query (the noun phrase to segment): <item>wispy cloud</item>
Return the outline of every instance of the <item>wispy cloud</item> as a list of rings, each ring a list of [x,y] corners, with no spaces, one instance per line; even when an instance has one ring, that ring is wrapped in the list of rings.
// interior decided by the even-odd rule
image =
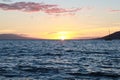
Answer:
[[[55,7],[57,8],[46,9],[45,12],[48,13],[59,13],[72,12],[76,12],[80,10],[81,10],[81,8],[71,9],[67,9],[61,8]]]
[[[113,12],[120,12],[120,10],[115,9],[111,9],[108,11]]]
[[[26,12],[38,12],[38,11],[50,14],[55,13],[73,13],[78,11],[82,9],[81,8],[77,8],[71,9],[73,8],[70,9],[62,8],[55,4],[46,4],[42,3],[28,2],[17,2],[15,3],[8,4],[2,3],[0,3],[0,9],[5,10],[16,10]]]

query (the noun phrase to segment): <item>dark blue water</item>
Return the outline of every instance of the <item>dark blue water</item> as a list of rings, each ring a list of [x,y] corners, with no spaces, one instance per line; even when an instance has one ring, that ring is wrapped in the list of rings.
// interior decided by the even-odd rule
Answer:
[[[68,41],[57,41],[29,40],[1,40],[0,43],[0,80],[120,80],[120,41],[118,40],[111,41],[95,40],[88,40],[82,41],[83,40],[76,41],[78,40]]]

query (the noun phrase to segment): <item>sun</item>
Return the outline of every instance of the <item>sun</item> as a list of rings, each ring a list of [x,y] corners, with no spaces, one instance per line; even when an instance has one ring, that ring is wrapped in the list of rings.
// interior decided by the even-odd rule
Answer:
[[[66,39],[66,37],[65,36],[61,36],[60,38],[62,41]]]
[[[62,40],[62,41],[70,39],[72,39],[72,35],[73,33],[72,32],[64,31],[59,31],[61,32],[57,32],[56,36],[55,34],[55,39]]]
[[[60,40],[66,40],[68,37],[68,33],[66,32],[59,32],[58,35]]]

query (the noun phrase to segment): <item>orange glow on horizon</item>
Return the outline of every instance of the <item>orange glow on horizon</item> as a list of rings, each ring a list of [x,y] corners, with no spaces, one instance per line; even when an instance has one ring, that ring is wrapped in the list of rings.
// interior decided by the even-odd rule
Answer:
[[[93,38],[104,37],[102,36],[108,35],[108,31],[109,29],[106,27],[101,27],[103,28],[99,27],[100,28],[94,27],[96,28],[88,28],[86,29],[87,28],[83,29],[79,30],[81,29],[75,30],[63,30],[65,29],[59,30],[55,30],[51,31],[47,30],[42,32],[43,31],[39,32],[35,31],[37,32],[31,31],[27,33],[23,32],[25,33],[23,33],[22,34],[24,34],[28,37],[31,37],[41,39],[51,39],[52,41],[52,39],[56,40],[60,40],[75,39],[87,39],[91,38],[89,39]],[[118,27],[111,27],[110,30],[110,33],[113,33],[120,30],[120,28]],[[22,33],[21,32],[12,32],[2,31],[0,32],[1,34],[5,33],[20,34],[21,34]]]
[[[56,39],[64,40],[69,39],[73,39],[72,36],[73,35],[69,32],[65,31],[62,31],[57,33]]]
[[[76,36],[75,32],[69,31],[59,31],[55,32],[51,32],[47,33],[47,32],[42,35],[40,35],[41,37],[41,39],[49,39],[62,40],[70,39],[74,39],[75,34]],[[36,36],[37,38],[37,35]]]

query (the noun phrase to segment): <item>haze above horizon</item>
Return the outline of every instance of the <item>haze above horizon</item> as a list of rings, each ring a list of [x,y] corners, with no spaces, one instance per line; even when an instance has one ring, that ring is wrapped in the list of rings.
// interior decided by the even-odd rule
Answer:
[[[91,38],[100,37],[108,34],[109,29],[111,33],[112,33],[116,31],[120,31],[120,4],[119,6],[120,0],[18,0],[1,0],[0,3],[0,34],[8,33],[17,34],[25,34],[30,36],[33,37],[45,39],[60,39],[64,40],[65,39]]]

